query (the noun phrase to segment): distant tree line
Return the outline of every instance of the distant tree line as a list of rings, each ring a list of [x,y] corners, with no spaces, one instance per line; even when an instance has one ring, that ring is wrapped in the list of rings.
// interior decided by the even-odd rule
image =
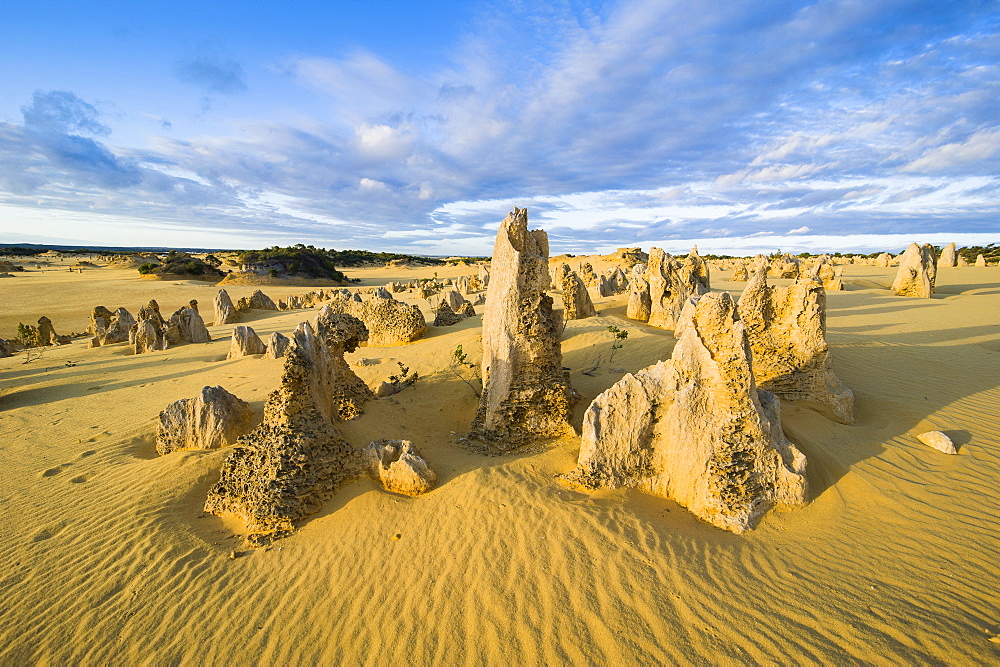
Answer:
[[[290,273],[305,274],[314,277],[334,277],[324,274],[339,267],[354,267],[376,265],[381,266],[391,261],[400,260],[410,263],[425,265],[443,265],[445,260],[397,253],[375,252],[360,250],[341,250],[318,248],[311,245],[298,244],[293,246],[283,247],[276,246],[261,250],[242,251],[238,253],[242,262],[274,262],[283,264]]]
[[[960,248],[958,252],[965,260],[971,264],[975,262],[978,256],[982,254],[987,260],[1000,258],[1000,246],[994,243],[984,246],[972,246]]]
[[[208,263],[187,253],[172,250],[163,256],[163,262],[158,265],[154,263],[144,263],[138,267],[139,273],[143,275],[151,274],[156,275],[168,274],[173,275],[187,275],[201,277],[207,276],[212,277],[222,277],[224,273]]]

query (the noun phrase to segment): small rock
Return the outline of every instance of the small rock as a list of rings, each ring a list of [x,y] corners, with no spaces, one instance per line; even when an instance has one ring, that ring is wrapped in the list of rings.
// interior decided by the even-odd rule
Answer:
[[[923,443],[946,454],[958,454],[957,450],[949,437],[941,431],[928,431],[917,436],[918,440]]]

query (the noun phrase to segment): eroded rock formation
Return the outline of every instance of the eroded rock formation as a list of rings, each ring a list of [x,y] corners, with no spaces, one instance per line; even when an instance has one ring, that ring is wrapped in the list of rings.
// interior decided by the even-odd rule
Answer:
[[[650,250],[646,276],[649,286],[651,304],[648,322],[651,326],[671,330],[675,328],[676,322],[689,296],[688,282],[681,274],[681,264],[663,250],[655,247]]]
[[[707,523],[740,534],[772,506],[794,506],[806,503],[805,456],[786,440],[781,428],[779,403],[772,394],[756,389],[747,339],[734,302],[727,292],[704,295],[684,310],[676,331],[680,335],[671,359],[628,375],[596,398],[585,414],[578,468],[564,477],[570,482],[589,488],[637,487],[660,497],[672,498]]]
[[[459,290],[454,288],[450,288],[441,291],[441,292],[430,297],[427,300],[433,310],[438,310],[442,303],[446,303],[452,312],[458,312],[462,305],[466,300]]]
[[[943,249],[938,261],[938,267],[956,267],[958,263],[957,261],[958,257],[956,245],[953,241]]]
[[[409,496],[417,496],[432,490],[437,482],[437,477],[410,441],[382,439],[369,443],[363,453],[365,467],[369,476],[378,483],[387,491]]]
[[[568,264],[563,263],[557,268],[556,273],[555,287],[561,290],[564,307],[563,312],[563,319],[568,320],[583,319],[597,314],[588,291],[584,283]]]
[[[226,359],[234,359],[250,355],[263,354],[267,351],[264,343],[256,333],[253,328],[245,325],[238,325],[233,329],[231,345]]]
[[[772,277],[790,279],[798,279],[801,274],[801,264],[799,259],[787,253],[785,253],[780,256],[773,259],[770,263],[770,268],[769,273]]]
[[[349,314],[361,320],[368,330],[367,344],[373,346],[389,346],[405,344],[418,339],[426,332],[427,323],[419,307],[391,298],[384,298],[374,295],[363,301],[356,299],[357,295],[345,290],[331,295],[332,300],[322,308],[335,312]]]
[[[621,261],[629,271],[637,264],[645,264],[648,260],[648,255],[641,250],[641,247],[635,247],[633,248],[618,248],[615,254],[616,258]]]
[[[830,291],[841,291],[845,289],[841,280],[829,256],[822,255],[818,258],[817,263],[813,269],[813,278],[822,283],[825,290]]]
[[[569,420],[572,408],[577,398],[562,367],[560,339],[564,321],[552,310],[552,298],[545,293],[544,286],[548,281],[548,238],[543,230],[527,230],[527,209],[515,209],[501,223],[496,239],[491,264],[491,276],[483,320],[483,358],[482,365],[483,389],[470,437],[484,441],[496,450],[509,451],[536,439],[555,437],[572,432]]]
[[[371,391],[351,370],[344,358],[345,352],[353,351],[368,336],[364,323],[352,316],[333,312],[325,306],[316,318],[315,327],[304,321],[297,327],[285,357],[281,386],[269,395],[265,404],[263,423],[241,438],[224,463],[220,480],[210,491],[205,507],[205,512],[237,516],[247,523],[250,542],[262,543],[290,532],[296,521],[317,511],[342,483],[365,472],[362,454],[344,440],[334,423],[357,416],[363,402],[372,397]]]
[[[900,257],[899,267],[891,288],[894,293],[900,296],[931,298],[934,291],[936,276],[936,251],[928,244],[920,246],[913,242]]]
[[[129,341],[129,333],[136,321],[126,309],[121,308],[113,312],[102,306],[97,306],[92,310],[89,332],[92,337],[89,346],[95,347]]]
[[[651,308],[650,286],[646,278],[648,266],[644,263],[638,263],[632,267],[629,285],[629,297],[626,310],[626,317],[645,322],[649,320]]]
[[[279,310],[274,301],[259,289],[253,292],[250,297],[243,297],[238,300],[236,308],[240,311],[249,309],[266,310]]]
[[[215,449],[234,443],[241,436],[250,430],[254,419],[253,412],[248,404],[220,386],[205,386],[197,397],[178,400],[170,404],[160,413],[156,436],[156,451],[162,455],[185,449]]]
[[[211,337],[198,311],[190,307],[184,307],[172,314],[166,325],[166,335],[169,343],[174,344],[185,342],[190,343],[206,343],[211,342]]]
[[[466,318],[464,314],[459,314],[452,310],[447,301],[442,301],[435,312],[434,326],[438,327],[451,326],[460,322]]]
[[[581,264],[579,275],[580,278],[587,288],[596,287],[598,283],[598,277],[592,266],[588,261]]]
[[[158,303],[154,300],[150,300],[147,305],[139,309],[135,324],[130,328],[129,341],[133,346],[135,354],[139,354],[167,349],[168,343],[166,335],[166,323],[160,313]]]
[[[699,296],[710,291],[710,274],[708,265],[698,253],[696,245],[691,250],[681,265],[680,274],[687,291],[686,299],[692,296]]]
[[[217,326],[238,322],[239,317],[236,309],[230,297],[225,289],[220,289],[214,300],[214,325]]]
[[[787,287],[768,286],[765,271],[760,268],[751,279],[739,300],[739,311],[753,354],[753,371],[758,386],[786,400],[812,403],[840,423],[853,423],[853,394],[832,372],[829,347],[826,341],[826,305],[824,288],[817,282],[808,278],[799,280]]]
[[[265,359],[275,359],[284,357],[291,340],[286,336],[278,332],[273,332],[268,339],[264,356]]]

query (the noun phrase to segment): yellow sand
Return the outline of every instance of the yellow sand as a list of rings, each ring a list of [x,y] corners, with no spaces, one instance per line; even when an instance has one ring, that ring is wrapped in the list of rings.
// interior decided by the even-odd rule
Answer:
[[[858,424],[838,425],[807,409],[785,406],[782,416],[787,435],[808,455],[812,503],[796,511],[768,514],[756,529],[739,537],[702,524],[674,503],[629,490],[584,494],[563,488],[553,477],[574,467],[579,442],[566,438],[517,456],[483,457],[459,446],[477,406],[472,390],[449,370],[449,358],[459,343],[478,362],[480,317],[436,330],[411,346],[360,349],[348,359],[374,360],[357,371],[372,385],[390,375],[399,359],[422,375],[414,387],[368,405],[366,414],[342,429],[356,446],[380,437],[412,439],[442,480],[439,488],[416,500],[389,495],[366,481],[349,484],[290,538],[231,560],[241,542],[222,521],[200,511],[226,452],[181,452],[158,458],[152,440],[157,413],[170,401],[195,395],[206,384],[221,384],[259,409],[280,376],[282,360],[225,359],[231,327],[209,327],[216,341],[133,357],[125,344],[90,350],[79,340],[25,365],[23,354],[0,362],[0,664],[333,664],[504,664],[769,663],[983,664],[1000,661],[1000,550],[1000,268],[942,268],[933,300],[898,298],[886,291],[895,270],[847,266],[847,292],[829,294],[829,332],[836,372],[857,396]],[[67,261],[0,282],[0,336],[10,337],[16,324],[48,315],[59,333],[84,330],[93,305],[136,307],[155,297],[166,315],[195,297],[209,320],[215,288],[200,283],[139,281],[135,271],[99,269],[70,274]],[[670,355],[673,335],[624,318],[625,296],[595,300],[601,316],[568,325],[563,358],[583,399],[576,412],[577,427],[590,400],[622,376]],[[254,312],[250,322],[260,334],[290,331],[312,311]],[[432,268],[358,271],[367,286],[431,275]],[[948,457],[917,442],[916,433],[940,428],[954,438],[961,454]],[[610,361],[610,324],[630,330],[624,348]],[[740,291],[729,271],[715,271],[714,288]],[[232,286],[234,300],[255,288]],[[441,276],[472,272],[450,267]]]

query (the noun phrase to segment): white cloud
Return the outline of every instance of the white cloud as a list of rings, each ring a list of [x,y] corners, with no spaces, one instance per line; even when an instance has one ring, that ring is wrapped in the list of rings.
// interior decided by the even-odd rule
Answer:
[[[366,177],[360,179],[359,186],[362,191],[373,192],[387,192],[389,188],[384,182]]]
[[[904,166],[902,171],[915,172],[932,172],[981,161],[992,157],[1000,152],[1000,129],[991,129],[978,132],[970,136],[966,141],[950,143],[929,150],[921,157]]]
[[[372,160],[397,160],[403,158],[409,151],[413,140],[403,130],[382,124],[373,125],[363,124],[355,129],[355,139],[360,157]]]
[[[807,226],[802,226],[800,227],[788,230],[787,234],[792,235],[805,234],[812,230]]]

